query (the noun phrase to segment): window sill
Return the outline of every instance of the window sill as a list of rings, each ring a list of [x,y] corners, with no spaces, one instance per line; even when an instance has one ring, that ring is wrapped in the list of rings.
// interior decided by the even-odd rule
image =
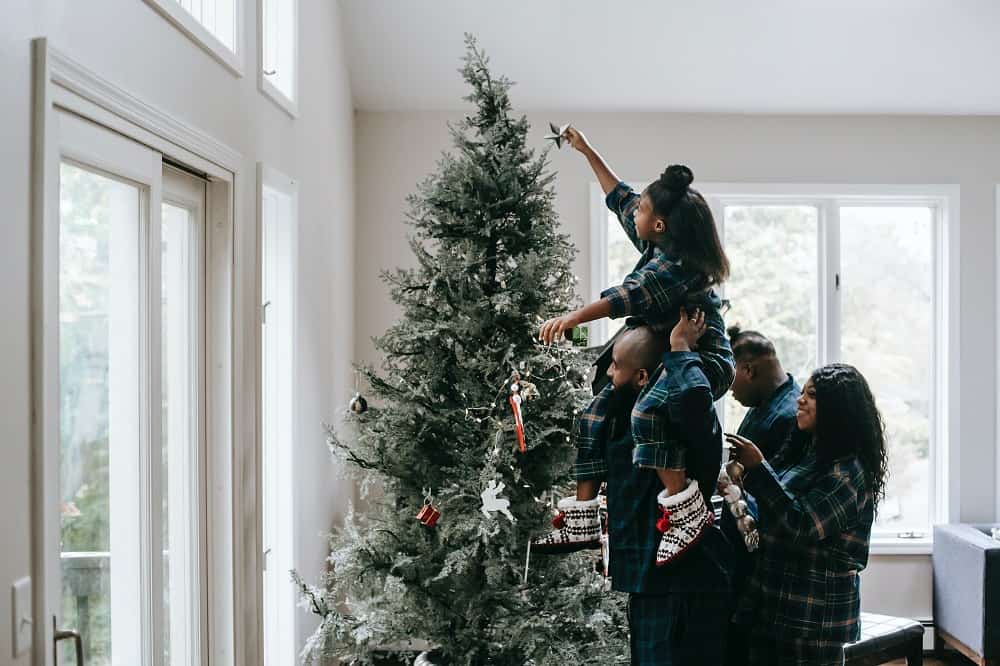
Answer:
[[[298,114],[298,109],[297,102],[291,99],[269,80],[266,74],[260,71],[259,78],[259,86],[262,93],[270,99],[290,117],[294,120]]]
[[[890,555],[931,555],[933,548],[933,538],[929,536],[918,539],[907,539],[885,536],[887,537],[872,537],[869,554],[879,556]]]
[[[228,47],[215,36],[174,0],[146,0],[144,1],[237,77],[243,77],[243,69],[242,60],[238,53]],[[238,45],[241,38],[239,31],[240,22],[238,20],[236,40]]]

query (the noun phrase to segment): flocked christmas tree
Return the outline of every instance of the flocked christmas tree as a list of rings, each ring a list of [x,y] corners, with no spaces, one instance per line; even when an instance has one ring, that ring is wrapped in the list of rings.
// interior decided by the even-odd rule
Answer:
[[[436,648],[436,662],[451,664],[611,664],[627,651],[619,597],[608,592],[594,568],[595,553],[532,559],[526,583],[523,578],[528,539],[545,531],[552,517],[551,490],[566,484],[574,451],[571,437],[576,413],[591,394],[584,378],[590,359],[570,346],[542,346],[536,339],[542,320],[569,311],[575,302],[571,262],[576,250],[558,230],[545,154],[537,156],[526,145],[529,126],[524,117],[514,117],[508,95],[511,83],[490,73],[487,59],[468,36],[463,76],[476,112],[451,127],[454,149],[410,199],[411,245],[419,267],[383,274],[403,317],[375,342],[385,359],[382,371],[362,369],[376,399],[366,412],[352,415],[352,435],[330,433],[331,447],[353,472],[368,495],[364,512],[348,514],[344,527],[332,533],[327,575],[317,588],[298,580],[305,605],[323,618],[302,654],[307,662],[335,655],[347,662],[370,663],[378,647],[408,639],[424,639]],[[512,382],[519,376],[522,397],[524,452],[510,399]]]

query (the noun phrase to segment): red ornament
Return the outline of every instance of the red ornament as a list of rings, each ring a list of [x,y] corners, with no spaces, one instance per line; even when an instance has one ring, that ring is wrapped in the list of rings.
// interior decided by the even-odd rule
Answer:
[[[434,527],[441,515],[440,511],[427,502],[422,507],[416,516],[417,519],[424,525],[428,527]]]
[[[670,519],[671,511],[661,506],[660,508],[662,513],[661,517],[657,520],[656,524],[657,530],[663,533],[670,529]]]
[[[565,524],[565,513],[561,510],[554,518],[551,525],[557,529],[562,529]]]
[[[428,527],[434,527],[438,521],[441,515],[440,511],[433,507],[431,507],[428,513],[422,521],[423,524]]]

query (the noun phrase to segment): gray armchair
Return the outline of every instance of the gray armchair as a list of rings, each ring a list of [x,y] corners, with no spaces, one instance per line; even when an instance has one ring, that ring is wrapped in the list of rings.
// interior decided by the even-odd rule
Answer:
[[[934,618],[937,649],[945,642],[981,666],[1000,664],[1000,542],[991,537],[991,525],[969,524],[939,525],[934,528],[933,565]]]

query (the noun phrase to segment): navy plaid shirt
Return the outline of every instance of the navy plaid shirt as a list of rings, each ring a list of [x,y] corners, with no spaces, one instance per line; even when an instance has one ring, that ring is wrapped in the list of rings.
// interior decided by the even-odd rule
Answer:
[[[806,638],[834,643],[847,643],[859,639],[860,589],[859,573],[867,566],[874,505],[861,464],[856,457],[848,457],[825,465],[819,464],[810,437],[797,431],[776,458],[747,473],[743,484],[757,499],[760,514],[759,527],[761,542],[754,571],[739,604],[736,620],[779,640]]]
[[[712,527],[692,550],[668,566],[658,568],[655,564],[656,551],[662,534],[654,526],[659,515],[656,496],[663,488],[655,470],[640,468],[633,464],[633,442],[630,426],[631,401],[621,400],[609,389],[606,397],[607,416],[598,432],[588,435],[604,439],[609,525],[610,559],[609,566],[613,589],[621,592],[652,594],[711,589],[728,591],[729,580],[728,567],[731,551],[721,531]],[[706,500],[713,490],[721,463],[722,438],[711,391],[699,356],[691,352],[669,352],[663,356],[663,370],[670,379],[678,399],[678,420],[672,421],[677,435],[690,449],[688,475],[698,481]],[[591,422],[581,419],[580,428],[586,431]]]
[[[789,373],[787,380],[775,390],[765,403],[748,410],[740,424],[737,433],[755,443],[762,452],[765,459],[772,459],[786,441],[796,425],[797,399],[800,393],[800,387]],[[721,512],[720,528],[734,546],[734,588],[738,593],[742,591],[746,581],[752,573],[754,558],[747,550],[741,534],[737,527],[735,518],[727,508]],[[756,502],[752,496],[746,493],[745,498],[753,515],[758,516]]]

